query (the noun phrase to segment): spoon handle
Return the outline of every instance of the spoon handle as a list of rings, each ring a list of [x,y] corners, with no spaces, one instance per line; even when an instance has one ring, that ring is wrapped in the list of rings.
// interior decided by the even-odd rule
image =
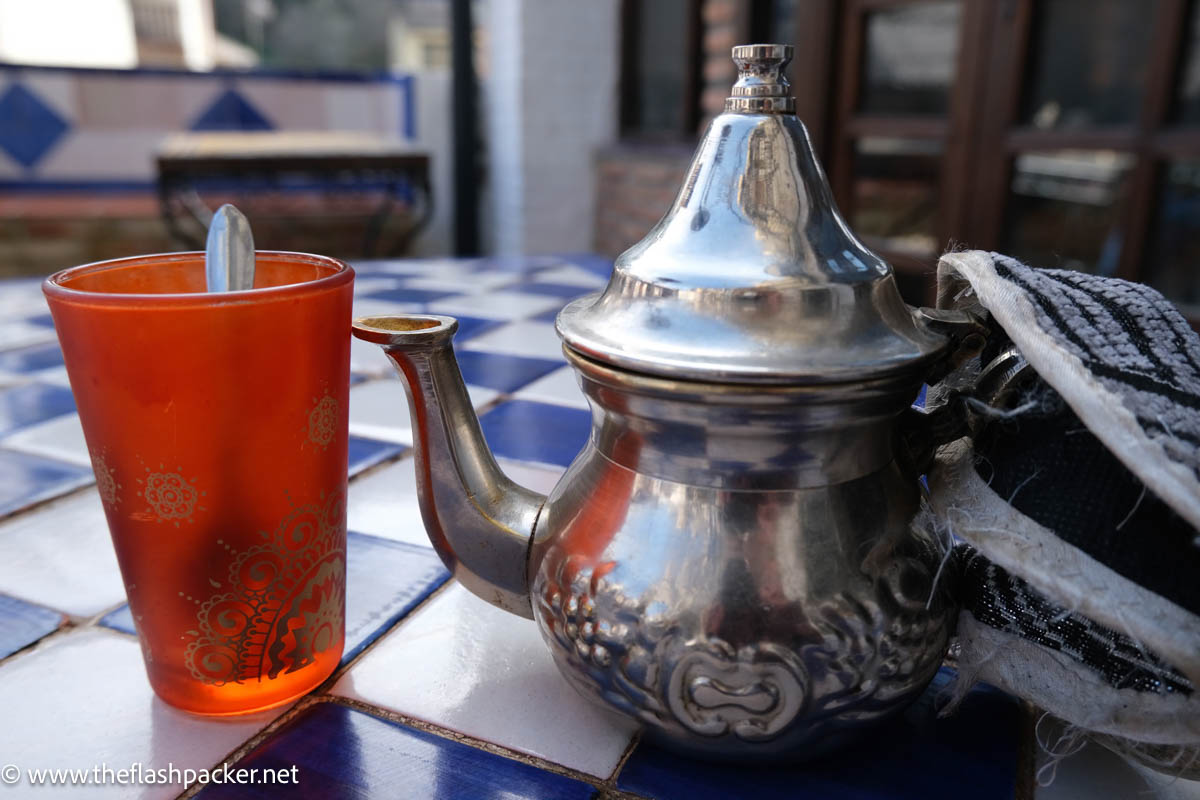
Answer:
[[[244,215],[232,204],[224,204],[214,213],[208,232],[206,244],[206,279],[208,292],[238,291],[252,288],[254,283],[255,257],[253,238],[249,223]]]

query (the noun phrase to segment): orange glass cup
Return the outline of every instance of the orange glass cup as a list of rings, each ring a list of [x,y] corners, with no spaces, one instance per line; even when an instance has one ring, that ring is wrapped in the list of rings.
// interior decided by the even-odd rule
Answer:
[[[353,270],[343,262],[304,253],[258,252],[253,290],[206,294],[203,253],[152,255],[79,266],[53,275],[43,284],[61,345],[151,685],[170,705],[202,714],[240,714],[285,703],[319,685],[338,666],[344,643],[347,453],[349,357]]]

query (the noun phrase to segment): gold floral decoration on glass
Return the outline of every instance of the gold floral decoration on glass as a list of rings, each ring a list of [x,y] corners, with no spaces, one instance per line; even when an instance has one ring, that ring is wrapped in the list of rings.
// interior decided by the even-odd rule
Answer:
[[[146,477],[137,481],[143,487],[137,494],[147,502],[146,514],[158,522],[172,522],[176,528],[183,522],[193,523],[194,512],[207,510],[199,503],[206,493],[197,488],[195,479],[185,479],[182,474],[182,467],[177,467],[175,472],[166,471],[165,465],[160,463],[159,467],[160,471],[152,471],[146,467]]]
[[[315,504],[294,508],[272,532],[260,532],[263,542],[240,552],[218,539],[230,558],[227,587],[212,579],[212,586],[229,589],[202,600],[190,598],[199,606],[196,629],[186,631],[185,665],[196,680],[215,685],[259,680],[297,671],[313,663],[317,655],[339,645],[344,635],[345,567],[345,497],[341,492]]]
[[[314,405],[308,416],[308,440],[320,448],[325,448],[334,440],[338,426],[339,408],[337,401],[330,393],[326,392],[321,398],[314,398]]]
[[[108,467],[105,456],[105,450],[98,453],[90,453],[93,470],[96,480],[98,492],[103,503],[107,506],[115,506],[120,500],[117,491],[124,487],[116,480],[114,468]]]

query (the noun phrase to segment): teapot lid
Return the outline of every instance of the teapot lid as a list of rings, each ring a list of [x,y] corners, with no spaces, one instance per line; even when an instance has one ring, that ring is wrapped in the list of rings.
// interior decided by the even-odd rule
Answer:
[[[825,174],[816,159],[806,129],[796,117],[783,70],[793,54],[790,45],[758,44],[732,48],[740,74],[722,113],[709,125],[672,207],[644,239],[617,258],[606,290],[571,302],[558,315],[556,326],[567,347],[587,357],[629,370],[682,379],[739,383],[826,383],[864,379],[916,368],[944,349],[945,338],[921,326],[899,295],[891,267],[857,240],[836,208]]]

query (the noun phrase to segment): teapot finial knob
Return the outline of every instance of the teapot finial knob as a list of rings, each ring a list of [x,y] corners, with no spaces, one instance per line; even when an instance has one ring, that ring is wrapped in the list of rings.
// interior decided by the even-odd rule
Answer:
[[[739,70],[738,79],[725,103],[725,111],[739,113],[795,113],[795,102],[790,93],[790,85],[783,71],[793,57],[793,46],[777,44],[751,44],[736,46],[732,49],[732,57]]]

